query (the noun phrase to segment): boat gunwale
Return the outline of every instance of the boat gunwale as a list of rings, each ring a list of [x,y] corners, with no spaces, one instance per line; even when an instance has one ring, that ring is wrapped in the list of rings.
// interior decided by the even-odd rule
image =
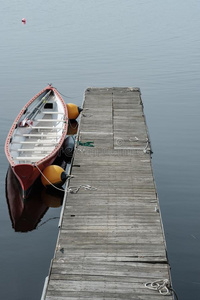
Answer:
[[[14,121],[9,131],[5,144],[5,152],[8,160],[11,166],[13,167],[17,165],[31,165],[33,166],[42,164],[42,163],[51,159],[51,157],[55,157],[57,154],[64,141],[65,137],[67,133],[68,125],[68,115],[67,106],[58,91],[53,86],[49,85],[48,85],[28,101],[21,110]],[[63,106],[65,114],[65,121],[64,125],[62,129],[62,134],[59,142],[54,148],[51,153],[36,162],[32,163],[15,163],[10,154],[9,146],[15,129],[20,119],[23,115],[25,111],[35,100],[37,98],[43,93],[47,90],[51,90],[54,92],[61,102]]]

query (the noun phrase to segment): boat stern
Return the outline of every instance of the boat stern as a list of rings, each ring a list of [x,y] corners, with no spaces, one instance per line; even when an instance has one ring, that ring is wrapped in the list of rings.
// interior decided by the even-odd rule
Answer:
[[[28,164],[18,164],[14,166],[13,167],[13,171],[19,181],[22,188],[22,194],[23,198],[26,198],[31,188],[31,187],[39,175],[39,171],[38,170],[34,165]]]

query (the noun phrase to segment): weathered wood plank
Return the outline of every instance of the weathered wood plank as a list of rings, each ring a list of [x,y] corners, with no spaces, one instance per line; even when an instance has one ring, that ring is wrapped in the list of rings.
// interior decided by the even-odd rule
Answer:
[[[71,292],[67,292],[67,293],[64,291],[59,293],[61,294],[59,295],[53,291],[50,294],[46,299],[49,300],[79,300],[81,299],[86,300],[90,299],[95,300],[102,300],[106,299],[111,300],[163,300],[163,296],[155,294],[154,290],[152,293],[154,295],[144,294],[134,294],[135,299],[134,297],[133,299],[133,293],[119,294],[113,293],[115,294],[107,293],[104,290],[100,293],[95,292],[95,296],[94,298],[94,293],[86,292],[83,290],[80,292],[75,292],[77,293]]]

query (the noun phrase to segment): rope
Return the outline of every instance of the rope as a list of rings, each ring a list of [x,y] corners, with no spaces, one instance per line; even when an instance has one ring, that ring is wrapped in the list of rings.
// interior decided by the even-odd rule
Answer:
[[[39,170],[39,171],[41,174],[47,181],[51,186],[60,191],[65,192],[65,190],[59,188],[50,182],[48,179],[43,173],[37,165],[34,166]],[[69,176],[67,179],[67,180],[72,177],[73,176]]]
[[[38,228],[44,225],[48,222],[55,219],[59,219],[59,217],[54,217],[50,218],[45,221],[36,227]]]
[[[86,190],[94,191],[98,189],[89,185],[81,185],[78,187],[70,187],[66,190],[72,194],[77,194],[82,187],[85,191]]]
[[[174,289],[172,288],[168,279],[164,279],[162,280],[158,280],[153,282],[149,282],[145,284],[145,287],[152,290],[157,290],[160,294],[164,296],[171,295],[171,291],[173,292],[177,300],[179,300],[178,297],[178,296]]]
[[[177,300],[179,300],[178,296],[174,289],[172,287],[171,289],[173,292]]]
[[[92,141],[85,142],[85,143],[78,141],[78,145],[82,146],[93,147],[94,147],[94,142]]]
[[[92,114],[88,114],[82,113],[82,116],[85,117],[92,117],[94,115]]]
[[[144,153],[148,153],[152,154],[154,152],[152,152],[150,143],[148,139],[147,138],[147,142],[145,147],[143,151]]]
[[[76,124],[73,128],[72,123],[70,119],[68,119],[69,125],[70,125],[72,129],[74,129],[78,128],[78,122],[76,120]]]
[[[168,279],[164,279],[162,280],[158,280],[153,282],[149,282],[145,284],[145,287],[149,289],[158,291],[158,292],[164,296],[169,295],[171,295],[171,291],[170,284]]]
[[[89,185],[81,185],[77,187],[70,187],[66,189],[66,191],[72,193],[70,194],[74,194],[78,193],[78,192],[82,187],[85,190],[89,190],[94,191],[98,189]],[[41,174],[48,182],[51,186],[60,191],[65,192],[65,190],[59,188],[50,182],[48,179],[39,168],[36,164],[35,166],[39,171]],[[68,175],[67,180],[68,180],[74,177],[73,175]]]
[[[70,99],[78,99],[80,97],[76,96],[78,97],[70,97],[63,94],[56,88],[55,88],[62,96]]]

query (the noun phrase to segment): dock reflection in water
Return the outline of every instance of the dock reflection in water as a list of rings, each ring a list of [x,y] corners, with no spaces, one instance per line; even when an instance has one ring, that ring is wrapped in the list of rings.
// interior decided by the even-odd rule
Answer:
[[[6,180],[6,197],[12,226],[16,232],[27,232],[36,229],[38,225],[46,213],[49,207],[58,207],[62,205],[63,198],[64,192],[56,190],[50,191],[42,186],[38,181],[32,190],[29,197],[24,201],[21,195],[21,189],[19,184],[13,172],[11,167],[9,166],[7,173]]]

